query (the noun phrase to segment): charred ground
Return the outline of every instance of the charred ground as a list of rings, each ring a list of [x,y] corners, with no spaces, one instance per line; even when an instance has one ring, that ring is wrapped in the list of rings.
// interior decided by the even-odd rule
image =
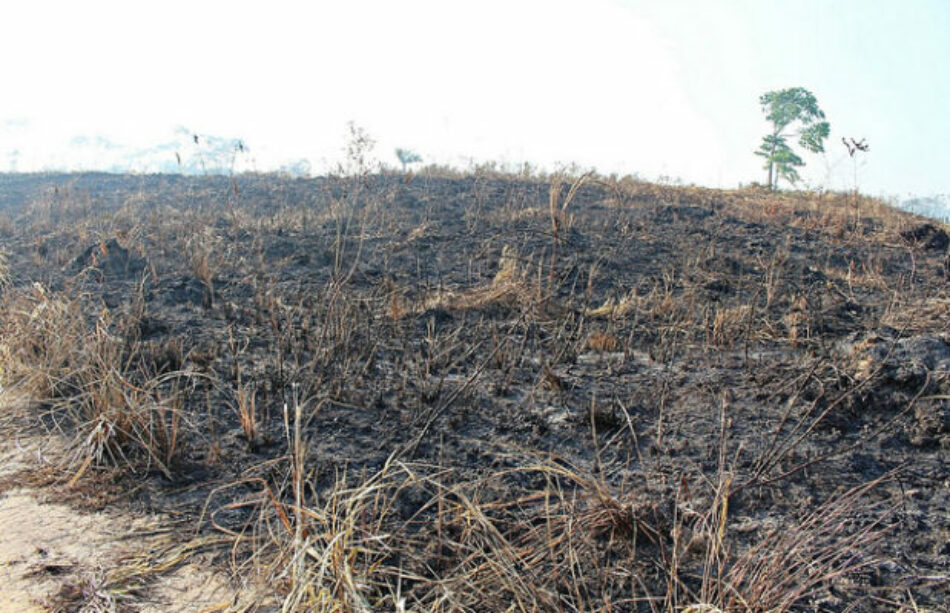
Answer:
[[[678,610],[705,603],[729,611],[926,609],[950,600],[950,438],[947,235],[943,228],[854,194],[777,194],[654,185],[630,180],[422,172],[414,176],[365,174],[307,180],[261,175],[195,178],[163,176],[27,175],[0,177],[0,244],[6,255],[2,339],[3,385],[29,402],[3,420],[8,433],[44,427],[71,440],[56,491],[151,511],[184,513],[200,529],[233,537],[231,563],[255,571],[277,600],[301,610],[394,609],[403,598],[406,610]]]

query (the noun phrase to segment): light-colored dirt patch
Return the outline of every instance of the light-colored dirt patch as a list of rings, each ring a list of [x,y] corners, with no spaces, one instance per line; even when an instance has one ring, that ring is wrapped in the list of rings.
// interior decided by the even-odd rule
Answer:
[[[203,613],[230,611],[240,608],[236,599],[234,590],[220,574],[209,572],[195,561],[177,569],[170,574],[157,580],[152,588],[153,598],[142,606],[141,613],[163,613],[173,611],[199,611]]]
[[[112,511],[93,513],[82,512],[65,505],[43,501],[43,493],[19,487],[0,493],[0,611],[29,613],[48,611],[50,602],[64,586],[78,586],[79,590],[99,589],[101,601],[123,601],[122,585],[109,585],[114,578],[129,575],[148,586],[147,592],[130,602],[136,610],[149,613],[233,611],[245,609],[224,573],[210,567],[211,558],[198,547],[181,554],[162,554],[158,549],[173,544],[184,545],[192,535],[183,533],[180,538],[168,528],[171,524],[160,517],[138,517]],[[9,479],[27,469],[49,463],[43,452],[51,447],[48,440],[31,439],[17,440],[7,438],[0,447],[0,476]],[[171,558],[178,556],[184,559],[169,564],[167,571],[157,572],[143,568],[138,576],[133,575],[149,555],[158,555],[152,562],[161,567]],[[85,599],[74,591],[72,602]]]
[[[13,490],[0,497],[0,574],[0,611],[42,611],[46,608],[37,605],[59,586],[64,576],[71,576],[85,569],[95,569],[110,565],[118,557],[117,545],[107,520],[101,516],[80,514],[65,506],[39,503],[27,491]]]

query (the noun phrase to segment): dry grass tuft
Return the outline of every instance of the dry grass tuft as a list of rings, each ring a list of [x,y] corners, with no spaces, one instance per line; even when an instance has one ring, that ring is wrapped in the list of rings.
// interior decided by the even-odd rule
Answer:
[[[39,283],[34,283],[30,288],[5,294],[3,298],[3,318],[0,330],[0,365],[5,386],[18,388],[27,395],[38,400],[53,399],[69,392],[69,375],[74,371],[74,357],[81,351],[81,342],[86,329],[84,317],[78,302],[50,292]]]
[[[620,342],[615,336],[601,332],[594,332],[589,336],[587,343],[588,348],[595,351],[606,352],[616,352],[620,346]]]
[[[586,316],[594,318],[619,319],[626,317],[635,311],[638,307],[638,300],[635,294],[631,293],[623,296],[619,301],[609,297],[600,307],[586,309]]]
[[[11,273],[8,261],[9,257],[7,253],[0,251],[0,291],[4,290],[11,284]]]
[[[749,328],[753,310],[750,305],[743,304],[737,306],[716,308],[709,337],[710,344],[722,347],[731,347],[736,343],[742,333]]]
[[[499,305],[510,308],[529,308],[538,302],[539,288],[528,281],[529,276],[525,271],[522,259],[512,247],[505,246],[499,259],[498,270],[490,283],[462,291],[441,290],[427,297],[416,311],[421,312],[434,308],[454,310],[466,310],[484,308]]]
[[[73,437],[72,465],[76,472],[70,483],[74,484],[90,466],[104,464],[138,466],[143,459],[145,469],[154,467],[170,477],[170,466],[179,450],[183,398],[180,372],[155,373],[154,357],[136,337],[127,335],[135,326],[123,321],[114,321],[108,310],[103,310],[91,323],[86,319],[79,299],[69,299],[36,283],[29,290],[14,292],[3,296],[4,317],[0,331],[0,367],[5,385],[47,409],[55,427]]]
[[[494,473],[477,480],[460,479],[454,472],[391,460],[378,472],[354,481],[341,472],[332,488],[319,497],[306,493],[303,457],[296,451],[286,458],[290,477],[275,489],[260,480],[261,493],[224,508],[255,507],[256,522],[241,528],[218,527],[254,550],[253,565],[276,590],[285,611],[635,610],[752,613],[762,611],[788,612],[811,601],[831,583],[865,568],[873,559],[868,553],[885,532],[882,519],[860,523],[869,509],[863,498],[877,481],[830,500],[799,520],[770,531],[750,547],[731,542],[729,508],[732,479],[724,472],[704,511],[693,511],[677,492],[668,501],[622,491],[553,457]],[[306,448],[295,428],[293,450]]]

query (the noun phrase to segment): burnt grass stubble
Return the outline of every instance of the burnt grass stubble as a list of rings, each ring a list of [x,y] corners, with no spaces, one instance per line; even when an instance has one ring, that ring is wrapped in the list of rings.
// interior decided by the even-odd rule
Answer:
[[[91,323],[107,310],[114,334],[124,334],[152,375],[175,372],[182,399],[179,439],[164,471],[134,448],[125,449],[113,504],[186,514],[207,530],[246,531],[260,518],[262,482],[277,499],[291,505],[285,406],[303,405],[307,495],[317,499],[342,479],[355,483],[397,460],[485,502],[524,499],[553,487],[575,495],[579,522],[597,503],[577,480],[517,468],[534,465],[566,469],[604,487],[630,518],[605,527],[590,519],[598,565],[626,555],[636,579],[606,573],[555,581],[557,606],[649,610],[672,604],[662,564],[676,548],[674,530],[690,528],[689,509],[708,510],[728,475],[726,541],[733,558],[847,490],[881,478],[852,508],[833,537],[842,539],[876,522],[886,533],[854,558],[861,568],[823,583],[795,606],[803,610],[893,610],[898,602],[934,607],[949,599],[950,516],[948,408],[947,281],[940,229],[895,212],[864,214],[865,200],[838,217],[825,213],[820,195],[800,197],[589,181],[553,225],[548,181],[490,174],[448,176],[422,173],[300,180],[261,175],[206,177],[83,175],[13,175],[0,177],[3,249],[8,253],[11,283],[3,292],[30,291],[35,283],[79,301]],[[385,564],[436,577],[460,554],[434,541],[432,490],[420,482],[394,494],[389,527],[416,534],[417,552],[392,551]],[[704,561],[682,557],[678,603],[698,602]],[[528,504],[497,506],[500,527],[532,521]],[[80,479],[95,481],[109,471],[104,459]],[[415,581],[406,577],[399,589],[412,600]],[[640,541],[636,556],[616,541]],[[41,402],[33,414],[52,419]]]

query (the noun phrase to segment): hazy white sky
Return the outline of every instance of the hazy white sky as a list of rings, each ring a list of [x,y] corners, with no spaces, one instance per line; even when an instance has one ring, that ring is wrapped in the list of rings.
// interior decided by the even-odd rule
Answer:
[[[833,127],[825,156],[805,155],[804,179],[810,184],[850,189],[855,170],[840,137],[868,138],[871,150],[857,167],[859,188],[873,193],[908,194],[950,193],[948,165],[950,76],[950,3],[943,0],[701,0],[483,0],[476,2],[433,0],[270,1],[52,2],[36,0],[7,5],[0,26],[0,169],[106,168],[129,159],[130,150],[153,150],[133,163],[136,170],[154,170],[153,157],[173,158],[177,146],[185,156],[189,145],[179,127],[204,135],[243,139],[250,149],[239,165],[264,170],[307,157],[318,173],[340,160],[347,121],[353,120],[377,140],[376,158],[393,165],[395,146],[412,148],[427,160],[465,166],[471,161],[529,162],[547,167],[573,162],[605,172],[636,173],[650,180],[665,176],[717,187],[765,179],[760,160],[752,154],[766,130],[757,97],[769,89],[801,86],[813,91]]]

